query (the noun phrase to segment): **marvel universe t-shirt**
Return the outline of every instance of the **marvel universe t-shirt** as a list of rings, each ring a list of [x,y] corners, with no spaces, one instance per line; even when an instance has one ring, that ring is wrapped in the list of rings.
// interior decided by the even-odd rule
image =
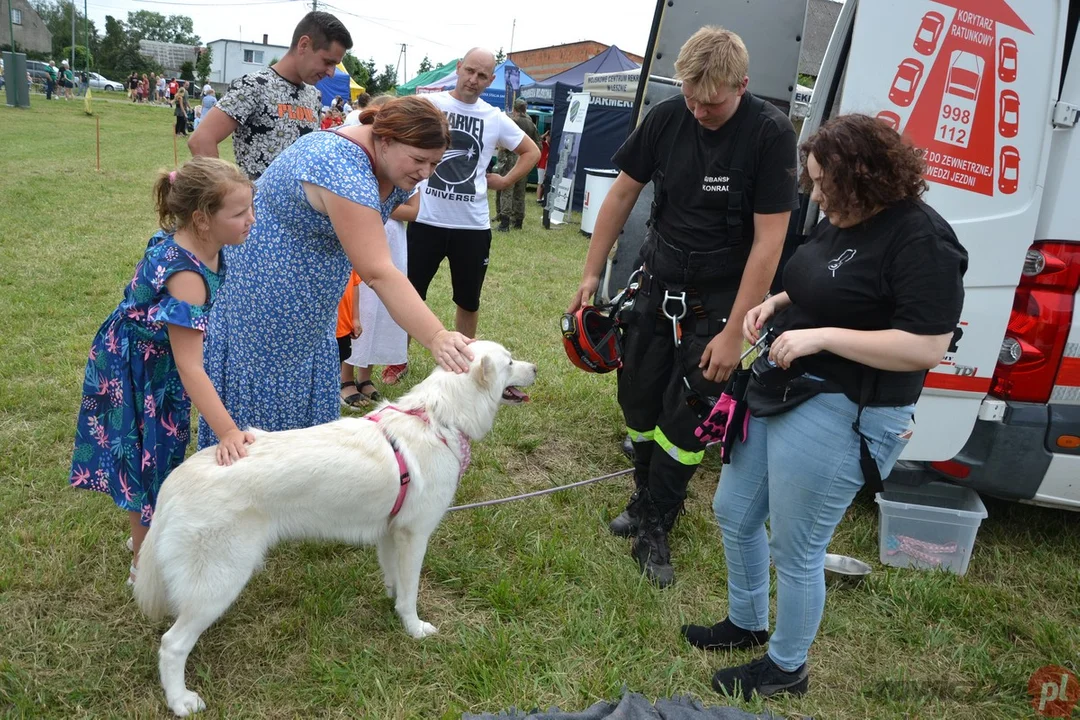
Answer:
[[[490,229],[490,223],[486,175],[488,165],[497,145],[507,148],[516,148],[526,136],[509,116],[481,99],[472,104],[467,104],[455,99],[447,92],[423,95],[446,114],[451,132],[451,144],[433,174],[419,186],[421,197],[418,222],[443,228]]]
[[[238,166],[253,180],[259,178],[274,159],[301,136],[318,129],[319,92],[314,86],[305,84],[296,85],[283,78],[271,67],[236,79],[216,106],[239,124],[233,134],[234,152]]]
[[[785,266],[783,280],[792,305],[776,315],[774,326],[778,331],[820,327],[835,327],[866,331],[896,329],[919,335],[939,335],[955,331],[964,301],[963,275],[967,267],[967,254],[949,224],[935,211],[920,200],[909,200],[884,210],[855,227],[839,229],[824,218]],[[865,373],[865,366],[825,351],[799,359],[804,371],[838,384],[849,399],[859,404],[864,376],[877,383],[869,404],[879,406],[905,406],[918,400],[927,371],[899,372],[876,370],[876,380]]]
[[[680,95],[662,101],[653,108],[613,157],[616,166],[636,181],[646,183],[663,174],[664,202],[655,228],[667,242],[689,251],[715,250],[726,234],[726,216],[733,145],[739,124],[744,121],[755,123],[748,135],[750,146],[744,166],[745,180],[742,211],[744,242],[751,242],[753,237],[753,213],[774,214],[796,209],[798,205],[796,136],[790,120],[768,101],[756,118],[748,117],[751,94],[745,93],[733,117],[717,130],[708,130],[698,123]]]

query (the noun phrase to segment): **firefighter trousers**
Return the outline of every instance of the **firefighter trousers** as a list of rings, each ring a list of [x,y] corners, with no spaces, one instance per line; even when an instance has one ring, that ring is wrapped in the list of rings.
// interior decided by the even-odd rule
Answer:
[[[635,451],[635,483],[638,489],[647,488],[650,501],[661,514],[685,501],[688,483],[702,460],[705,447],[693,434],[703,419],[689,402],[694,396],[687,388],[684,378],[696,392],[696,399],[717,398],[723,390],[723,384],[707,381],[698,365],[706,346],[722,328],[737,295],[737,286],[729,289],[703,289],[674,285],[678,292],[687,291],[687,314],[681,322],[681,339],[677,349],[671,321],[662,314],[666,287],[647,273],[635,302],[633,316],[626,329],[623,342],[623,366],[618,373],[618,398]],[[668,299],[668,309],[677,315],[679,302]]]

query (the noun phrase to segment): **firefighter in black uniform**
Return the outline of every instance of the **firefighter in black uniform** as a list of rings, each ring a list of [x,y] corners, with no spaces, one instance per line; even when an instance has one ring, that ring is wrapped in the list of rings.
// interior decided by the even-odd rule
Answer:
[[[654,201],[648,234],[639,259],[643,267],[633,308],[623,315],[628,324],[623,345],[623,365],[618,378],[618,398],[634,448],[635,488],[626,510],[609,525],[615,535],[634,537],[633,554],[648,577],[663,588],[674,581],[667,536],[683,506],[689,481],[703,457],[704,448],[694,435],[706,399],[719,396],[741,353],[743,316],[767,295],[782,251],[791,211],[798,207],[796,172],[796,137],[789,119],[775,107],[748,93],[748,54],[740,37],[721,27],[703,27],[684,44],[675,65],[683,94],[655,105],[613,158],[620,171],[598,214],[579,290],[570,304],[570,312],[591,301],[606,259],[646,182],[654,182]]]

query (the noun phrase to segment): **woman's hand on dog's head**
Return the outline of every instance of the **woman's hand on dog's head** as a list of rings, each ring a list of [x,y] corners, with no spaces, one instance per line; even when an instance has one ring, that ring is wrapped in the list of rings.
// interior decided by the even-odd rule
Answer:
[[[467,372],[474,357],[468,346],[473,340],[460,333],[443,329],[436,333],[431,341],[430,352],[440,367],[450,372],[461,373]]]
[[[255,436],[250,432],[235,428],[221,436],[216,451],[216,458],[219,465],[229,466],[235,461],[247,456],[246,444],[255,442]]]

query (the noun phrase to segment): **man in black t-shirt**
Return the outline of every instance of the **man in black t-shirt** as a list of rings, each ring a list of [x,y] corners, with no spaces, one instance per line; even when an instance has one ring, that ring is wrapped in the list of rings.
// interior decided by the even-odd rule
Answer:
[[[635,490],[625,511],[610,524],[613,534],[635,537],[633,553],[643,571],[663,588],[674,581],[667,538],[682,507],[688,483],[702,459],[704,447],[693,434],[700,421],[696,408],[708,411],[707,398],[719,396],[741,353],[743,315],[762,301],[770,286],[784,244],[790,213],[798,204],[796,181],[796,138],[791,123],[779,110],[747,92],[748,52],[739,36],[721,27],[703,27],[684,44],[675,65],[683,95],[657,104],[613,157],[620,171],[598,214],[581,284],[570,306],[571,313],[592,298],[609,252],[646,182],[653,181],[655,202],[648,236],[640,256],[645,271],[633,310],[623,317],[628,323],[618,384],[619,399],[634,446]],[[670,316],[680,316],[678,344]]]

